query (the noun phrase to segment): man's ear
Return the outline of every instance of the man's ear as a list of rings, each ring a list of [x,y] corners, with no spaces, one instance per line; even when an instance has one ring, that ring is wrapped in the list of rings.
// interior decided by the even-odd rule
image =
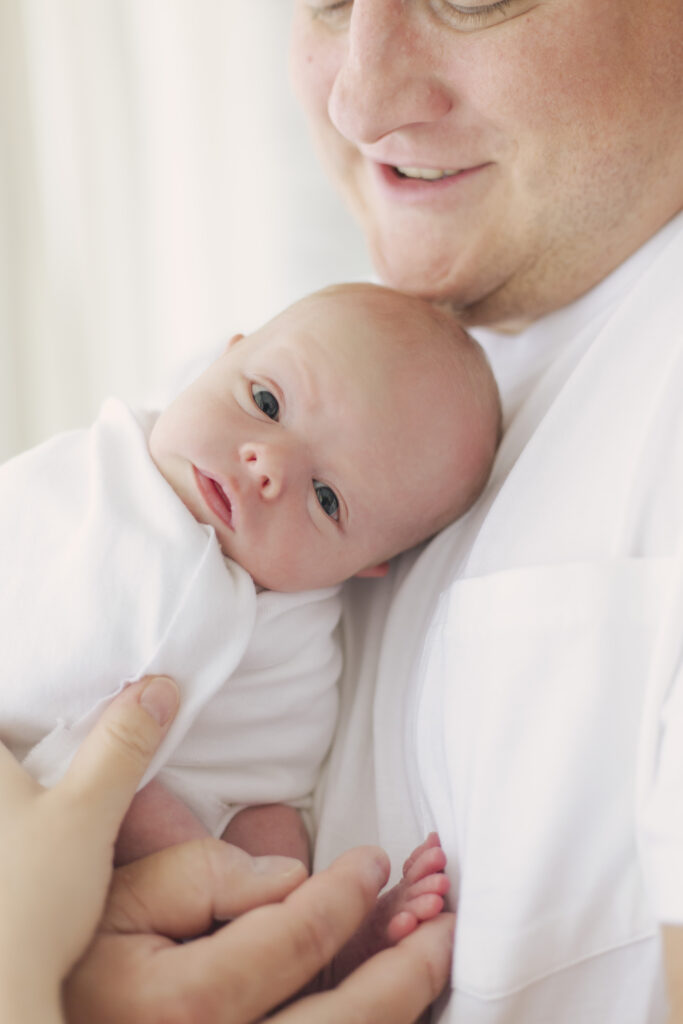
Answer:
[[[245,337],[243,333],[239,333],[232,336],[226,345],[226,350],[229,350],[233,345],[241,340]]]
[[[383,577],[389,572],[389,561],[385,561],[374,566],[363,569],[357,572],[355,576],[359,578],[376,578]]]

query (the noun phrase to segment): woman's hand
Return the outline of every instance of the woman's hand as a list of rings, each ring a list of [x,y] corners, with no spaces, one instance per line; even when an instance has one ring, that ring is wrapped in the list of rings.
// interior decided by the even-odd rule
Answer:
[[[249,858],[243,851],[216,840],[205,840],[171,848],[117,870],[98,935],[66,986],[67,1014],[70,1024],[163,1024],[240,1024],[260,1020],[268,1011],[289,999],[327,964],[371,910],[388,876],[387,857],[376,848],[356,848],[338,859],[330,868],[306,880],[301,863],[283,858]],[[269,1019],[277,1024],[348,1024],[349,1020],[379,1024],[410,1024],[437,995],[446,981],[450,964],[453,916],[443,915],[420,928],[402,943],[371,958],[336,989],[295,1001]],[[205,935],[214,919],[237,918],[214,934]],[[177,944],[177,938],[204,935],[191,943]]]
[[[77,754],[63,779],[53,789],[42,789],[0,743],[0,1019],[41,1024],[60,1019],[60,986],[63,978],[86,947],[101,916],[111,878],[113,847],[118,828],[144,773],[176,713],[179,692],[169,679],[151,678],[127,687],[108,707]]]

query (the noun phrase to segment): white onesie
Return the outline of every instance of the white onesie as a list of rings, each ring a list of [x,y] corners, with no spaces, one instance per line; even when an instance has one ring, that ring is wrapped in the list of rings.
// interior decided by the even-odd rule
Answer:
[[[91,429],[62,434],[0,467],[0,600],[2,688],[0,738],[44,785],[57,781],[103,706],[127,683],[152,672],[172,675],[182,690],[181,710],[143,781],[159,773],[164,783],[187,803],[213,834],[220,834],[234,812],[248,803],[288,802],[305,808],[335,727],[340,656],[335,634],[339,616],[338,588],[287,594],[256,590],[248,573],[222,554],[213,529],[197,522],[154,466],[146,445],[154,414],[134,414],[118,400],[109,399]]]

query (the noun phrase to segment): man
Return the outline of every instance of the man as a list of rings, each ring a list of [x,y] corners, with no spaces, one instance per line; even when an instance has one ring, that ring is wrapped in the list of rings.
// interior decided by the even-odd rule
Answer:
[[[371,592],[350,591],[342,726],[320,799],[319,866],[351,842],[379,841],[397,864],[426,828],[436,827],[447,852],[458,914],[452,996],[441,1018],[453,1024],[570,1023],[621,1024],[683,1020],[683,799],[681,661],[683,458],[681,411],[683,322],[679,284],[683,253],[683,44],[683,4],[678,0],[460,0],[296,0],[292,53],[293,78],[322,160],[364,227],[378,273],[387,284],[450,303],[486,346],[503,392],[507,430],[487,495],[465,523],[448,530]]]
[[[446,531],[371,591],[351,593],[341,730],[320,798],[319,865],[353,842],[382,841],[397,864],[427,823],[436,825],[449,858],[458,911],[453,994],[442,1015],[451,1024],[656,1024],[683,1019],[680,973],[683,912],[679,690],[683,489],[680,265],[683,186],[683,4],[678,0],[354,0],[296,0],[292,61],[295,82],[323,159],[364,226],[379,274],[389,284],[448,301],[480,330],[504,393],[507,429],[488,493],[463,525]],[[222,979],[196,943],[196,987],[188,970],[157,968],[154,985],[141,996],[138,1019],[158,1019],[163,1006],[188,1007],[192,1020],[240,1019],[217,994]],[[399,1019],[384,989],[369,990],[360,971],[353,992],[339,990],[342,1013],[314,1006],[312,1020]],[[93,958],[109,1002],[126,991],[120,970]],[[255,959],[249,993],[261,983]]]

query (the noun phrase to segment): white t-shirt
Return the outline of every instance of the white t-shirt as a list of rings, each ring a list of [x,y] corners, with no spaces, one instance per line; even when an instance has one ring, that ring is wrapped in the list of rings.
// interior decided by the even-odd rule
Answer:
[[[173,675],[183,694],[180,711],[144,780],[161,771],[160,778],[187,802],[213,834],[220,834],[233,813],[242,805],[283,801],[306,807],[335,726],[340,655],[335,633],[340,611],[338,588],[291,594],[257,592],[247,572],[223,555],[213,529],[197,522],[154,466],[146,445],[154,416],[133,413],[117,400],[109,399],[91,429],[62,434],[0,467],[0,546],[3,697],[0,703],[0,737],[42,783],[51,784],[60,776],[101,709],[125,684],[151,672]]]
[[[452,993],[437,1019],[454,1024],[662,1024],[666,1016],[657,922],[683,922],[683,692],[680,680],[683,597],[683,222],[679,217],[590,294],[514,338],[479,332],[503,391],[506,430],[488,488],[474,509],[420,551],[404,557],[385,581],[352,581],[345,593],[345,663],[338,734],[317,799],[319,826],[316,862],[320,867],[348,845],[376,841],[389,850],[395,867],[435,827],[445,848],[457,917]]]

